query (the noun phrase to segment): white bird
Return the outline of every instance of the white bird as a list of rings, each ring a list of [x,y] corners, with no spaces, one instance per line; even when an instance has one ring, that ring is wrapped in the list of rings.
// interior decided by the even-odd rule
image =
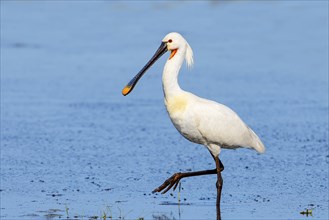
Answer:
[[[150,66],[167,51],[171,52],[168,60],[165,65],[162,79],[165,105],[170,118],[172,122],[181,135],[192,142],[203,145],[209,150],[215,161],[216,165],[216,169],[193,172],[181,173],[176,173],[168,179],[159,187],[153,191],[165,193],[174,186],[174,191],[181,178],[192,176],[212,174],[217,174],[217,212],[220,220],[220,200],[222,185],[221,171],[225,168],[218,157],[222,148],[230,149],[243,148],[248,148],[253,149],[260,153],[265,152],[265,147],[254,131],[245,124],[235,112],[225,105],[199,97],[189,92],[182,90],[178,83],[178,73],[185,59],[188,67],[193,66],[193,53],[191,48],[185,39],[179,33],[173,32],[164,37],[160,46],[152,58],[142,69],[126,86],[121,92],[124,96],[130,93],[138,81]]]

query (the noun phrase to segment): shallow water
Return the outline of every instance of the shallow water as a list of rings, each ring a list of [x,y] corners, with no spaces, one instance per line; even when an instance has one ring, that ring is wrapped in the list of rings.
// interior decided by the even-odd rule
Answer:
[[[165,58],[160,59],[147,73],[129,96],[123,97],[120,90],[154,53],[164,35],[171,31],[178,31],[184,35],[194,50],[195,65],[191,72],[184,67],[180,76],[181,87],[203,97],[218,101],[231,107],[259,134],[268,149],[262,156],[250,150],[222,151],[221,159],[225,166],[222,202],[222,218],[227,219],[328,219],[328,74],[328,1],[290,1],[178,2],[131,2],[45,1],[1,1],[1,219],[88,218],[105,214],[114,218],[137,219],[215,219],[215,176],[199,177],[183,180],[179,206],[177,191],[163,195],[150,193],[173,173],[179,171],[209,169],[215,166],[206,148],[188,142],[173,128],[163,105],[161,74]],[[311,208],[313,216],[303,216],[300,212]]]

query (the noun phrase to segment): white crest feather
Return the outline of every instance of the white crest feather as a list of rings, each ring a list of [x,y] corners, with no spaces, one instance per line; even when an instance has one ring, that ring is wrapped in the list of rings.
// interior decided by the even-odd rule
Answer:
[[[193,66],[194,61],[193,58],[193,53],[192,49],[188,43],[186,42],[187,47],[186,50],[185,58],[186,62],[188,68],[191,69]]]

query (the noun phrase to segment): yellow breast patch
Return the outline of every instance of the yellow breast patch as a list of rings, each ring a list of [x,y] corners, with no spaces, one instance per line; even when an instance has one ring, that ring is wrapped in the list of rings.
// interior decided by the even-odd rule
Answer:
[[[175,113],[180,111],[184,111],[187,105],[187,99],[183,96],[176,96],[178,97],[174,97],[167,100],[166,105],[167,109],[169,113]]]

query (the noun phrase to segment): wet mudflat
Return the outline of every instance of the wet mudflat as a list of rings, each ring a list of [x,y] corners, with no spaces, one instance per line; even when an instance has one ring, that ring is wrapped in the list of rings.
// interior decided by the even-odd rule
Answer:
[[[176,171],[191,171],[214,168],[214,162],[205,148],[188,142],[178,134],[168,118],[163,102],[161,75],[166,57],[154,65],[128,97],[121,96],[121,90],[135,73],[143,66],[157,48],[163,36],[172,31],[178,31],[184,35],[194,50],[196,66],[190,71],[183,67],[180,77],[181,88],[230,106],[259,134],[268,149],[262,156],[251,150],[223,150],[220,156],[225,168],[223,173],[222,218],[227,219],[328,219],[328,48],[328,1],[259,1],[227,2],[100,2],[77,1],[67,2],[45,1],[1,1],[1,219],[39,219],[108,217],[131,219],[215,219],[216,176],[198,177],[182,180],[182,191],[164,195],[150,193]],[[312,216],[299,214],[307,209],[312,210]]]

